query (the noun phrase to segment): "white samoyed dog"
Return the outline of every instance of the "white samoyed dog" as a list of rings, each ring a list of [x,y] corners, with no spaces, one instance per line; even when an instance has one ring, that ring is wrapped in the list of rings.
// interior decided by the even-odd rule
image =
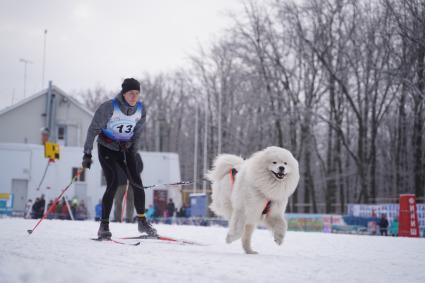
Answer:
[[[289,197],[294,193],[299,181],[299,168],[298,163],[289,150],[275,146],[271,146],[253,154],[249,159],[244,160],[239,156],[228,154],[222,154],[216,157],[212,169],[208,172],[206,177],[212,182],[212,202],[210,206],[211,210],[229,220],[229,229],[225,242],[230,243],[242,237],[243,250],[248,254],[257,254],[251,247],[251,240],[252,234],[257,224],[263,221],[273,234],[274,240],[278,245],[282,244],[287,228],[287,223],[284,216]]]

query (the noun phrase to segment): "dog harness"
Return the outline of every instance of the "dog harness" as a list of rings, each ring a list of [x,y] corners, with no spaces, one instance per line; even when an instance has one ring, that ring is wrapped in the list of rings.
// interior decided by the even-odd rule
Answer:
[[[238,171],[234,168],[233,167],[230,171],[231,184],[232,190],[233,188],[235,177]]]
[[[233,190],[234,183],[235,179],[235,177],[238,172],[235,168],[232,168],[229,173],[231,182],[231,189]],[[271,201],[270,200],[266,203],[265,207],[262,212],[262,215],[268,214],[268,213],[270,210],[271,205]]]
[[[113,113],[107,124],[105,129],[102,129],[102,134],[108,138],[115,141],[129,141],[132,137],[134,133],[134,129],[137,122],[141,119],[143,108],[142,102],[137,102],[137,109],[134,114],[129,116],[124,114],[120,109],[117,101],[114,99],[112,100],[113,108]]]

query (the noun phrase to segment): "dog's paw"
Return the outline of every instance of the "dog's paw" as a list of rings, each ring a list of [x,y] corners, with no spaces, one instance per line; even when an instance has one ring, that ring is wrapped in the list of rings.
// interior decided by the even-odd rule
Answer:
[[[248,254],[257,254],[259,253],[253,250],[245,250],[245,253]]]
[[[274,233],[274,242],[275,240],[276,244],[281,245],[283,242],[284,238],[284,234],[282,233]]]
[[[231,234],[227,234],[226,239],[226,243],[227,243],[229,244],[238,239],[239,238],[235,235]]]

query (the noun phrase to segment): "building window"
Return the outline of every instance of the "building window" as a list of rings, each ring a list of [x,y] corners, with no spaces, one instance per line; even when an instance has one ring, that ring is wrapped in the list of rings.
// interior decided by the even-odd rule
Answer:
[[[76,181],[83,182],[85,182],[85,169],[84,169],[79,176]],[[77,174],[77,170],[80,168],[73,167],[72,170],[72,178]]]
[[[66,130],[66,126],[64,125],[59,125],[57,129],[57,137],[58,143],[64,146],[66,146],[67,145],[66,140],[67,131]]]
[[[63,140],[64,140],[65,136],[65,128],[62,126],[61,125],[58,129],[58,139]]]

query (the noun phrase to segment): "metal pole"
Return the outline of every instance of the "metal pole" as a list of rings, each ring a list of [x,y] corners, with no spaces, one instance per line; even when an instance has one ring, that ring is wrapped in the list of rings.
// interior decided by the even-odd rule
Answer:
[[[47,101],[46,120],[46,128],[48,129],[49,133],[49,140],[54,130],[55,129],[52,129],[52,89],[52,81],[49,81],[49,86],[47,96]]]
[[[217,154],[221,154],[222,148],[222,92],[221,92],[219,93],[218,94],[218,147]]]
[[[196,106],[195,111],[195,128],[194,147],[194,168],[193,187],[193,193],[196,193],[197,180],[198,166],[198,123],[198,118],[199,120],[198,113],[198,106]]]
[[[42,79],[41,88],[42,90],[44,86],[45,74],[45,70],[46,54],[46,49],[47,33],[47,29],[45,29],[44,32],[44,40],[43,53],[43,57],[42,74]]]
[[[156,114],[155,118],[155,151],[159,152],[160,150],[160,119],[159,114]]]
[[[75,220],[73,213],[71,209],[71,205],[70,207],[69,202],[66,196],[62,197],[64,198],[66,206],[67,206],[69,215],[71,216],[69,217],[73,220]]]
[[[27,72],[27,66],[28,64],[32,64],[32,62],[31,61],[26,59],[20,58],[19,62],[25,63],[24,64],[24,99],[26,96],[26,88]]]
[[[207,157],[208,156],[207,152],[208,144],[207,146],[208,140],[208,93],[207,91],[207,96],[205,100],[205,119],[204,140],[203,159],[203,169],[204,177],[207,172],[208,168],[206,167],[208,166]],[[203,184],[203,193],[206,193],[207,182],[204,179]]]

